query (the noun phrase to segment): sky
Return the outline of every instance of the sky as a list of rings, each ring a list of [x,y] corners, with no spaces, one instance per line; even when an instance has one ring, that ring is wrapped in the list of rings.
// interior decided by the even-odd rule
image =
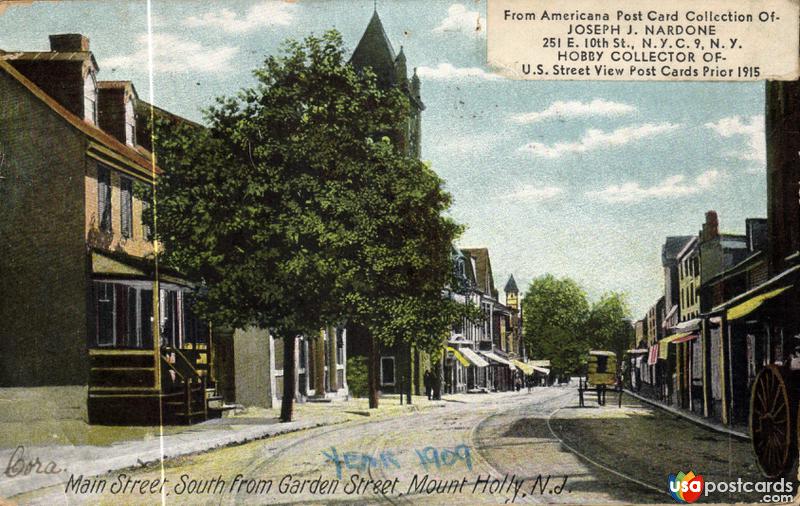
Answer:
[[[523,293],[533,278],[548,273],[575,278],[594,300],[609,291],[626,292],[636,319],[664,293],[660,249],[667,235],[695,235],[700,228],[707,210],[717,210],[722,232],[743,233],[746,217],[766,217],[764,83],[515,81],[497,77],[486,64],[485,1],[378,0],[377,9],[396,52],[403,45],[410,69],[416,67],[422,83],[423,115],[422,156],[444,180],[455,201],[450,214],[467,227],[458,246],[489,248],[496,286],[501,290],[512,272]],[[253,83],[252,71],[267,55],[279,52],[282,41],[335,28],[342,33],[348,52],[354,49],[372,14],[373,0],[297,0],[293,2],[253,0],[151,0],[153,74],[148,71],[148,13],[146,1],[66,1],[23,2],[0,7],[0,48],[7,50],[47,50],[49,33],[82,33],[89,37],[103,80],[132,79],[140,97],[178,114],[202,122],[204,107]]]

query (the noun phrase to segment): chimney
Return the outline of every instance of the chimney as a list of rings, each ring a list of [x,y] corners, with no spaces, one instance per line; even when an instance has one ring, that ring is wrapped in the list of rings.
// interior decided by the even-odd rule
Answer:
[[[711,240],[715,239],[719,237],[719,226],[718,217],[716,211],[711,210],[706,213],[706,220],[703,226],[703,236],[704,240]]]
[[[81,34],[55,34],[49,36],[51,51],[56,52],[89,52],[89,39]]]

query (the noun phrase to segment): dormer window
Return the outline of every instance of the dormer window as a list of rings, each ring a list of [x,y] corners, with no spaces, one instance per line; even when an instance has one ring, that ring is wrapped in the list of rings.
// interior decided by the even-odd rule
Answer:
[[[84,82],[84,120],[89,122],[94,125],[97,125],[97,87],[95,73],[91,70],[87,75]]]
[[[126,143],[130,146],[136,146],[136,133],[134,109],[133,102],[133,98],[129,98],[126,102],[125,107],[125,135]]]

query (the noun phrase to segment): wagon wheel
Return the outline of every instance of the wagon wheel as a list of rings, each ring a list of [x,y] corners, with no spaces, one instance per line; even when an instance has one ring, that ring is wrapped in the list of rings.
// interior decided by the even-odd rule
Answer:
[[[750,405],[750,419],[749,424],[753,447],[759,469],[765,477],[772,478],[778,477],[790,466],[789,459],[790,451],[793,445],[790,402],[786,384],[779,368],[774,365],[769,365],[759,373],[752,387]]]

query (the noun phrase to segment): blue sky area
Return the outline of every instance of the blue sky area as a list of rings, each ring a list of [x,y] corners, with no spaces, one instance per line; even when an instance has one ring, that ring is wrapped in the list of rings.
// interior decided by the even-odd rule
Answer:
[[[765,150],[763,136],[763,83],[516,82],[494,76],[485,63],[485,1],[378,1],[378,11],[396,51],[404,45],[409,67],[418,67],[424,103],[422,151],[455,198],[452,216],[469,227],[459,243],[464,247],[488,246],[499,289],[512,271],[523,291],[532,278],[548,272],[575,277],[594,298],[610,290],[626,291],[637,318],[662,292],[660,249],[666,235],[696,234],[708,209],[718,211],[723,231],[743,232],[745,218],[766,216]],[[220,95],[230,94],[253,82],[251,71],[268,54],[277,52],[281,41],[336,27],[352,51],[372,15],[373,0],[226,1],[216,8],[213,2],[153,0],[154,98],[157,105],[202,122],[202,109]],[[47,34],[79,32],[88,36],[100,67],[99,79],[131,79],[142,98],[150,98],[147,58],[147,11],[145,1],[67,1],[12,4],[0,14],[0,48],[7,50],[48,50]]]

